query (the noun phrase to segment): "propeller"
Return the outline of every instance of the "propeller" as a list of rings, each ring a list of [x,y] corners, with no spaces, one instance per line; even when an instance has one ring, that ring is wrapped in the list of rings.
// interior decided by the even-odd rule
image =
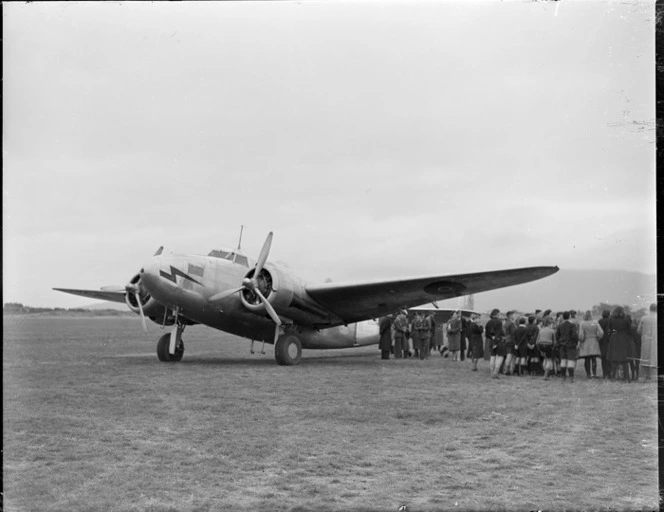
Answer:
[[[147,327],[145,317],[143,310],[141,298],[140,297],[139,286],[138,282],[135,284],[127,284],[125,287],[125,291],[129,294],[134,294],[139,310],[141,318],[142,326],[144,332],[147,332]]]
[[[245,277],[242,282],[242,286],[232,289],[223,291],[211,296],[209,300],[213,302],[230,296],[243,290],[249,291],[256,295],[261,300],[268,314],[275,323],[275,342],[278,336],[279,328],[282,323],[276,312],[272,306],[263,295],[259,288],[257,278],[263,269],[268,257],[273,237],[273,232],[269,232],[259,255],[252,278]]]

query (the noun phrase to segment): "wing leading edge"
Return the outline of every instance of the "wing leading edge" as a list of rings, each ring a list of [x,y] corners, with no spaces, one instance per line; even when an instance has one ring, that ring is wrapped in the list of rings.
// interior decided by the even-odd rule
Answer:
[[[53,288],[54,290],[90,298],[122,303],[125,303],[125,291],[109,290],[79,290],[75,289]]]
[[[321,305],[348,323],[356,322],[378,317],[391,312],[400,307],[412,307],[434,301],[447,299],[525,283],[552,275],[560,269],[556,266],[510,269],[467,274],[423,277],[388,281],[343,284],[329,283],[306,287],[307,293]]]

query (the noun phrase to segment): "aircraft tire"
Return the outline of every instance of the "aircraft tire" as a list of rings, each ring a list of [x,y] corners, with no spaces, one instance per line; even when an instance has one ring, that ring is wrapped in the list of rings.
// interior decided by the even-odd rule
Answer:
[[[170,340],[170,332],[160,337],[157,346],[157,354],[159,361],[166,362],[177,362],[181,361],[183,356],[184,350],[184,343],[182,339],[179,345],[176,349],[175,354],[171,355],[169,352]]]
[[[295,365],[299,364],[301,360],[302,348],[301,343],[298,337],[292,334],[286,334],[279,337],[275,345],[275,349],[274,350],[276,362],[280,365]]]

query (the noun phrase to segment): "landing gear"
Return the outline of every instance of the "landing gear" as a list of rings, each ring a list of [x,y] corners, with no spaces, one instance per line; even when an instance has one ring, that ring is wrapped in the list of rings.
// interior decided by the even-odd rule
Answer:
[[[274,350],[276,362],[281,365],[296,365],[300,363],[302,351],[301,343],[298,337],[293,334],[284,334],[277,339]]]
[[[186,325],[185,323],[178,320],[178,314],[179,312],[176,308],[175,313],[175,324],[172,329],[171,333],[163,335],[159,340],[157,346],[157,355],[159,360],[163,362],[178,362],[182,359],[184,351],[184,344],[182,339],[182,335]]]
[[[157,354],[159,361],[166,362],[178,362],[182,360],[184,349],[184,344],[181,336],[179,342],[176,346],[175,353],[170,355],[169,350],[171,333],[167,333],[160,337],[157,346]]]

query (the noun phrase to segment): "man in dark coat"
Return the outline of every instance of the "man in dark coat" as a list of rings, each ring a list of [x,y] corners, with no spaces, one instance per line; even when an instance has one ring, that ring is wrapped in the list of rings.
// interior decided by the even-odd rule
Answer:
[[[381,359],[385,360],[389,359],[389,355],[392,348],[392,336],[391,332],[392,322],[392,315],[388,315],[380,319],[379,328],[380,339],[379,344],[379,348],[381,351]]]
[[[610,337],[610,333],[608,329],[609,320],[610,314],[610,310],[602,310],[602,318],[599,319],[598,323],[604,333],[601,339],[599,340],[601,356],[602,374],[603,379],[609,379],[610,373],[610,364],[607,359],[608,347]]]

